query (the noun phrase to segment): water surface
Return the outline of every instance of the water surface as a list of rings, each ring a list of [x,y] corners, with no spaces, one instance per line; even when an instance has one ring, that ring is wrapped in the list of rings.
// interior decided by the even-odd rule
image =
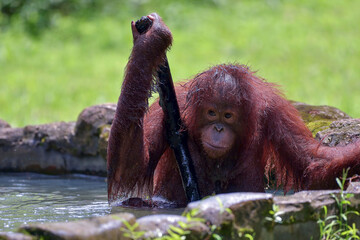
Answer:
[[[77,174],[61,176],[55,176],[31,173],[0,173],[0,231],[13,231],[18,227],[23,224],[51,222],[62,222],[91,217],[106,215],[112,213],[127,212],[131,212],[137,217],[152,214],[160,214],[164,213],[175,214],[181,214],[182,210],[178,209],[167,210],[133,209],[117,207],[109,207],[107,200],[106,185],[105,178]]]

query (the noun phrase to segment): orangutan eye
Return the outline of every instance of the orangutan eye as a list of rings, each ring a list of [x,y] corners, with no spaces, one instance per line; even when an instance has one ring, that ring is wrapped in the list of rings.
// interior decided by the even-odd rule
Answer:
[[[232,114],[230,113],[225,113],[225,117],[226,119],[230,119],[232,116]]]
[[[209,110],[208,113],[209,116],[216,116],[216,114],[213,110]]]

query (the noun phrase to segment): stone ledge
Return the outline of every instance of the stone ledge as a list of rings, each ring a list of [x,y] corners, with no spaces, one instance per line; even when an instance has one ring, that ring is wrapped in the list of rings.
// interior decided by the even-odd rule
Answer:
[[[53,174],[80,173],[105,176],[107,172],[106,169],[106,153],[108,133],[115,113],[116,104],[101,104],[84,109],[77,119],[77,122],[60,122],[41,125],[27,126],[23,128],[12,128],[3,121],[1,122],[0,133],[0,171],[11,171],[22,172],[27,171],[40,173]]]
[[[20,227],[19,232],[23,233],[28,234],[36,238],[45,239],[55,239],[72,240],[79,239],[77,240],[108,239],[129,239],[124,236],[124,232],[122,229],[126,227],[124,221],[132,225],[135,224],[136,219],[133,214],[127,213],[122,213],[101,217],[97,217],[86,220],[81,220],[72,222],[62,223],[51,223],[28,225]]]

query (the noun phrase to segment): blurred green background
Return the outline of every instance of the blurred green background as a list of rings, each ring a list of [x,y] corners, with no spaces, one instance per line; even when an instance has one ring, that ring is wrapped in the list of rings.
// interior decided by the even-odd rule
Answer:
[[[360,13],[360,1],[346,0],[341,1],[319,0],[266,0],[196,0],[192,1],[180,0],[167,1],[133,0],[128,1],[118,0],[1,0],[0,28],[0,117],[15,126],[46,123],[54,121],[74,121],[81,110],[88,106],[108,102],[116,102],[119,95],[124,70],[132,45],[130,22],[152,12],[158,12],[172,31],[174,38],[174,44],[168,55],[173,77],[177,81],[187,79],[215,64],[236,62],[246,64],[268,81],[279,83],[289,99],[317,105],[327,104],[338,107],[354,117],[360,117]]]

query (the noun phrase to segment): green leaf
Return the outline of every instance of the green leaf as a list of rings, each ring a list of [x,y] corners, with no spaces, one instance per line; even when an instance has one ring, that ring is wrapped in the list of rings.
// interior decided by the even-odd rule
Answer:
[[[249,240],[253,240],[254,238],[252,235],[247,233],[246,235],[245,233],[245,237],[249,239]]]
[[[173,238],[176,239],[180,239],[180,236],[176,233],[172,232],[174,231],[168,230],[168,234]]]
[[[343,185],[339,178],[336,178],[336,181],[338,185],[340,188],[341,190],[343,187]]]
[[[213,233],[217,228],[217,226],[215,225],[211,225],[210,229]]]
[[[346,215],[351,214],[360,215],[358,211],[348,211],[345,213]]]
[[[230,214],[232,214],[232,210],[229,208],[227,208],[224,210]]]
[[[327,212],[328,212],[327,206],[322,207],[324,208],[324,215],[327,216]]]
[[[188,224],[182,221],[179,221],[178,223],[180,227],[184,229],[188,228]]]
[[[172,225],[170,225],[170,228],[172,231],[181,235],[184,235],[184,231],[185,232],[182,228],[176,227]]]
[[[345,196],[346,198],[350,198],[354,196],[355,195],[351,193],[347,193]]]
[[[214,233],[213,235],[212,233],[212,238],[214,238],[216,240],[222,240],[222,237],[219,235]]]
[[[338,217],[334,215],[332,215],[327,217],[326,216],[325,221],[334,220],[332,219],[337,219]]]

